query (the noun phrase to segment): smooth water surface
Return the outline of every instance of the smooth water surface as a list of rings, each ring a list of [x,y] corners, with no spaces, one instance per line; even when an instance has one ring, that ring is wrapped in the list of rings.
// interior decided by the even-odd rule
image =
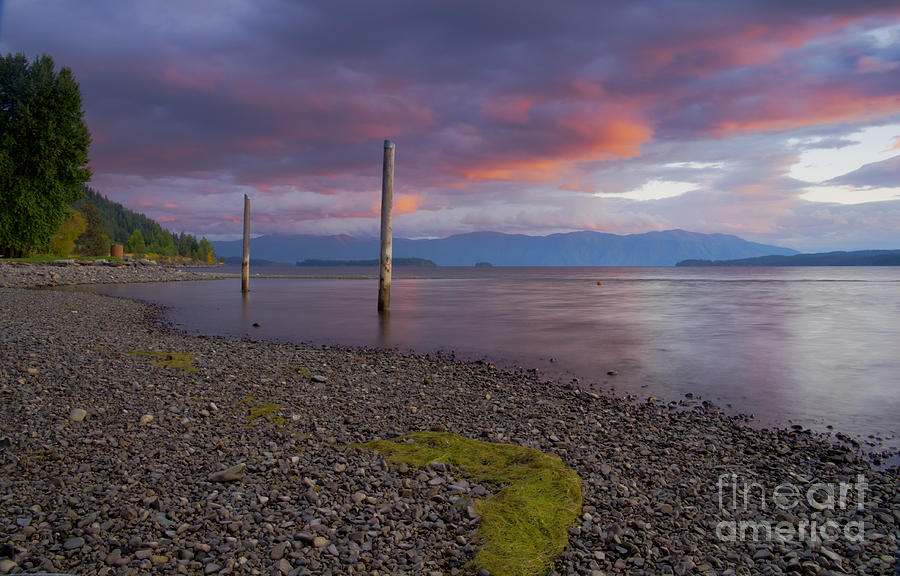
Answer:
[[[499,364],[535,367],[558,378],[578,377],[581,384],[604,390],[675,401],[690,392],[723,407],[752,415],[762,425],[802,424],[824,432],[826,425],[864,439],[872,434],[884,440],[882,447],[896,450],[900,441],[900,268],[448,268],[395,270],[390,317],[380,317],[376,311],[377,268],[261,268],[253,273],[356,277],[352,279],[251,278],[251,294],[243,298],[239,279],[103,287],[104,292],[166,305],[168,319],[184,331],[309,343],[389,347],[420,352],[451,351],[464,358],[485,358]]]

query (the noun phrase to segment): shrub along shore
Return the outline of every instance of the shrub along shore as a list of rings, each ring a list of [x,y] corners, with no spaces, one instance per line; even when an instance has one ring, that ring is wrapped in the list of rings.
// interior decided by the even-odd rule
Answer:
[[[479,524],[485,501],[506,487],[490,481],[505,474],[461,468],[464,454],[444,462],[389,461],[370,443],[425,431],[454,433],[475,440],[513,444],[552,455],[580,478],[583,499],[564,550],[548,569],[557,574],[894,574],[900,518],[900,470],[873,470],[864,458],[797,430],[756,430],[707,406],[679,412],[653,402],[635,404],[543,382],[534,373],[496,370],[488,364],[378,350],[307,346],[187,335],[165,327],[155,306],[83,292],[27,289],[34,286],[215,277],[163,267],[48,266],[1,263],[0,280],[0,573],[45,571],[85,574],[478,574]]]

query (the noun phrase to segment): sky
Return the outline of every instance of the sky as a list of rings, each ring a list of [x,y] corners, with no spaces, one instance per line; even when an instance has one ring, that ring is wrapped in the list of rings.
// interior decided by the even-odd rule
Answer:
[[[253,234],[378,234],[383,140],[395,142],[394,236],[421,238],[484,230],[537,235],[582,230],[627,234],[669,229],[728,234],[805,251],[900,247],[900,2],[856,0],[582,1],[263,0],[0,0],[0,53],[50,54],[58,66],[69,66],[81,86],[86,121],[94,139],[91,148],[92,188],[170,228],[221,240],[240,237],[244,193],[251,197]]]

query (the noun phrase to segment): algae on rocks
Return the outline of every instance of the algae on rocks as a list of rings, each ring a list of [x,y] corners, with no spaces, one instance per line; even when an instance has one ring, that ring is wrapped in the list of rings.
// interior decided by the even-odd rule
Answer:
[[[491,497],[475,501],[476,510],[481,517],[478,533],[481,546],[473,562],[475,569],[485,569],[496,575],[526,576],[547,574],[552,568],[554,558],[563,552],[568,542],[568,531],[580,514],[583,500],[580,477],[557,457],[528,447],[508,444],[483,442],[444,432],[418,432],[393,440],[374,440],[361,446],[376,451],[391,461],[423,468],[435,462],[451,465],[476,481],[496,488],[497,492]]]
[[[240,402],[244,404],[250,405],[247,416],[250,421],[250,425],[252,425],[261,419],[269,420],[274,424],[278,426],[282,426],[287,423],[284,417],[276,414],[282,409],[280,405],[270,402],[257,402],[255,398],[251,397],[247,397]]]
[[[153,366],[164,367],[183,370],[189,372],[193,372],[197,370],[192,364],[195,357],[193,353],[179,352],[143,351],[136,350],[128,351],[128,355],[156,358],[160,359],[152,362]]]

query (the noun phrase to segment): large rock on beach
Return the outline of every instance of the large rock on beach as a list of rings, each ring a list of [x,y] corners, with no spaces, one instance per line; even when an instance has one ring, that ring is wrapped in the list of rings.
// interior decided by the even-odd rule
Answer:
[[[212,473],[209,477],[210,482],[233,482],[239,480],[245,476],[246,464],[241,463],[228,468]]]

